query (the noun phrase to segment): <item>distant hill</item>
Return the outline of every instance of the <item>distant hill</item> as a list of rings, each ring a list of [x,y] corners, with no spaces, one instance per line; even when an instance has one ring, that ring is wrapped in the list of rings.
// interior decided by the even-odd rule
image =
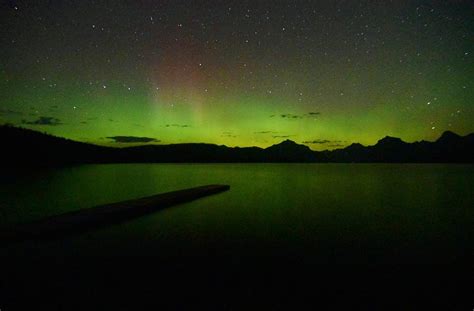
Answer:
[[[454,163],[474,163],[474,133],[463,137],[449,131],[445,131],[437,141],[433,142],[421,141],[422,142],[407,143],[398,138],[386,137],[380,140],[373,146],[365,147],[359,144],[354,144],[346,148],[327,152],[328,156],[328,161],[335,162],[378,162],[401,163],[408,162],[421,163],[425,162]]]
[[[97,163],[104,162],[114,156],[113,148],[109,148],[95,145],[78,142],[58,137],[27,129],[10,126],[0,126],[0,136],[2,148],[2,156],[0,162],[6,165],[37,166],[51,166],[86,163]]]
[[[2,160],[3,166],[21,167],[36,166],[55,166],[88,163],[140,163],[173,162],[177,163],[190,162],[350,162],[425,163],[435,162],[448,163],[474,163],[474,134],[463,136],[447,131],[435,142],[424,141],[411,143],[406,143],[399,138],[385,137],[372,146],[364,146],[360,144],[353,144],[345,148],[329,151],[312,151],[309,147],[287,140],[267,148],[251,147],[229,147],[210,144],[189,144],[149,145],[119,148],[101,146],[73,141],[26,129],[9,126],[0,126],[0,137],[2,141]]]

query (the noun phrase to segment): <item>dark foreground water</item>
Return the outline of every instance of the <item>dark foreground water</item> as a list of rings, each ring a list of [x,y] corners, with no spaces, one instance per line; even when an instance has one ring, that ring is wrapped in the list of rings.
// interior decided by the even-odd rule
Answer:
[[[233,261],[257,257],[298,259],[307,262],[402,263],[451,263],[472,259],[474,247],[474,165],[352,164],[212,164],[204,165],[146,164],[126,165],[90,165],[40,172],[14,177],[3,177],[0,192],[0,221],[3,226],[37,219],[87,207],[207,184],[230,184],[230,191],[188,203],[123,223],[62,239],[37,243],[27,243],[2,247],[0,254],[36,258],[55,256],[150,256],[162,258],[221,256]]]

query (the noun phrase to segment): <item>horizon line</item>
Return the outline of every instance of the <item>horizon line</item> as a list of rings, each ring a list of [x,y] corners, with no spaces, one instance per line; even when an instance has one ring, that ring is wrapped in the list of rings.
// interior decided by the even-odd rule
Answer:
[[[272,144],[267,147],[261,147],[253,145],[251,146],[230,146],[222,144],[203,142],[191,142],[169,143],[164,143],[160,140],[153,138],[153,141],[147,142],[130,142],[119,142],[117,141],[106,144],[95,143],[88,141],[83,141],[56,135],[41,131],[11,124],[6,123],[4,124],[0,124],[0,127],[7,127],[30,131],[58,138],[72,141],[87,144],[105,147],[116,148],[136,147],[145,146],[166,146],[173,145],[196,144],[210,145],[221,146],[229,148],[253,148],[266,149],[272,146],[278,145],[288,141],[292,142],[299,145],[308,147],[311,151],[320,152],[338,150],[346,148],[353,145],[360,145],[364,147],[369,147],[377,145],[382,140],[387,138],[398,139],[403,142],[409,144],[425,142],[433,143],[437,141],[447,133],[451,133],[460,137],[466,137],[474,134],[474,132],[471,132],[465,135],[461,135],[451,130],[444,130],[436,140],[432,141],[424,140],[424,139],[411,142],[406,141],[399,137],[387,135],[377,140],[375,144],[371,145],[367,145],[357,142],[350,143],[339,148],[319,150],[313,150],[308,143],[301,142],[297,142],[289,138],[284,139],[279,142]],[[146,137],[130,136],[125,136],[120,136],[121,137],[127,137],[144,138]],[[114,137],[119,137],[119,136],[112,136],[108,137],[102,137],[98,139]]]

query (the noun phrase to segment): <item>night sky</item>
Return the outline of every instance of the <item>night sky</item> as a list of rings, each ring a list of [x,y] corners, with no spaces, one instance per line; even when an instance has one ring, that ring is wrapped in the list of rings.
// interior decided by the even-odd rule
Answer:
[[[436,139],[445,129],[464,134],[474,131],[474,1],[158,1],[0,1],[0,123],[9,123],[81,141],[119,146],[148,142],[157,143],[204,142],[236,146],[269,146],[288,138],[316,150],[340,148],[355,142],[370,144],[387,135],[399,137],[407,141]]]

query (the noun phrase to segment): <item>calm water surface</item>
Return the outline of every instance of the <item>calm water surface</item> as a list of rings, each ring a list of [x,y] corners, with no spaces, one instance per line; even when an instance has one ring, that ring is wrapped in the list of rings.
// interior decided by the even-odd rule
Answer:
[[[123,165],[90,165],[39,172],[21,177],[2,177],[0,193],[0,225],[10,225],[97,205],[207,184],[230,184],[230,191],[185,204],[136,219],[83,234],[47,242],[9,246],[0,251],[23,256],[95,256],[99,255],[130,256],[142,255],[159,257],[194,256],[225,256],[234,260],[247,257],[274,256],[296,258],[311,262],[453,262],[472,259],[474,247],[474,165],[406,164],[284,164],[129,164]]]

